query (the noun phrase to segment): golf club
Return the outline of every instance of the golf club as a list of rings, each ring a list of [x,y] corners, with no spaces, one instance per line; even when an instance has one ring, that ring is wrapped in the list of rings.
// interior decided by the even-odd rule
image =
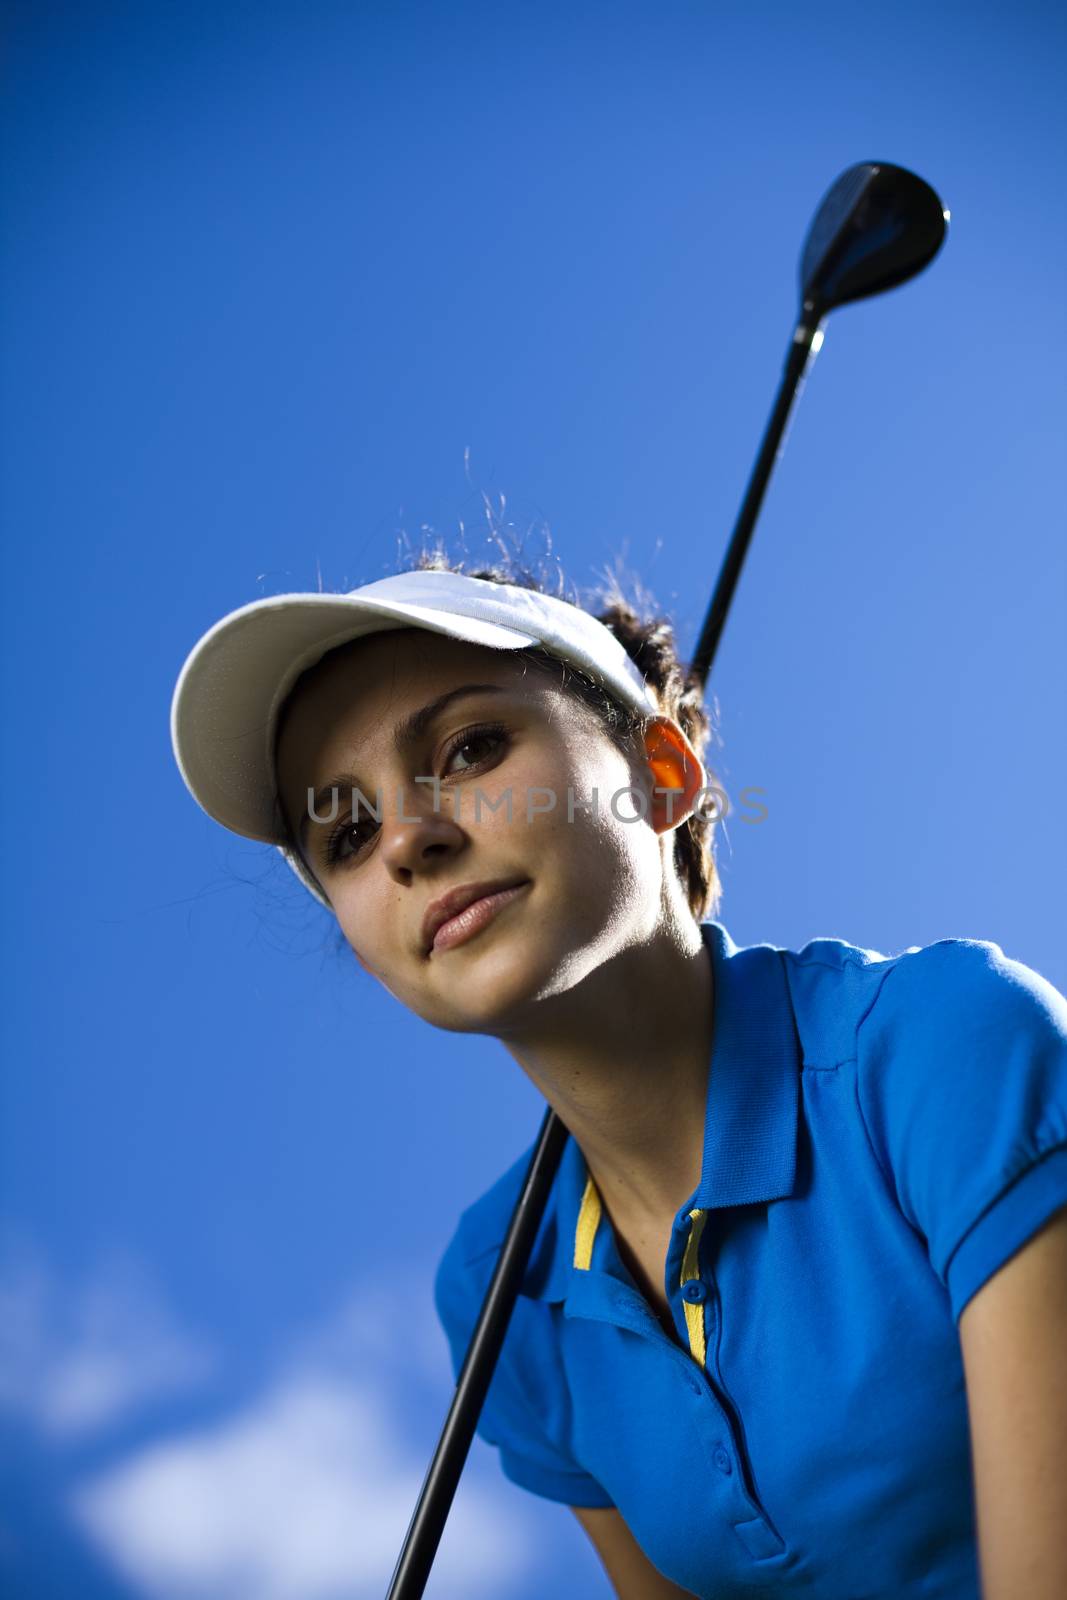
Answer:
[[[781,383],[690,666],[690,677],[705,687],[770,475],[780,450],[786,425],[810,361],[822,346],[822,321],[837,306],[888,290],[908,280],[930,263],[942,244],[949,214],[932,188],[910,171],[887,163],[865,162],[846,169],[824,195],[808,231],[800,261],[800,308]],[[567,1138],[567,1130],[551,1108],[545,1114],[524,1182],[458,1378],[455,1393],[402,1547],[386,1600],[421,1600],[506,1332],[520,1284]]]

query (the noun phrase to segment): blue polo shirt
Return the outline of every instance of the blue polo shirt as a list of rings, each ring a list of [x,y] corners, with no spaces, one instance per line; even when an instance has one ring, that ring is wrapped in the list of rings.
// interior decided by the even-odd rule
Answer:
[[[664,1265],[675,1336],[667,1334],[626,1269],[577,1143],[568,1138],[478,1429],[498,1450],[505,1475],[532,1493],[575,1506],[617,1507],[651,1562],[673,1581],[706,1600],[794,1595],[827,1600],[980,1599],[965,1383],[956,1322],[973,1294],[1067,1199],[1067,1000],[1043,978],[987,940],[948,939],[889,958],[836,939],[815,939],[797,953],[765,943],[739,949],[719,922],[701,928],[714,970],[714,1024],[700,1185],[677,1213]],[[435,1295],[457,1374],[531,1155],[529,1150],[463,1216],[438,1270]]]

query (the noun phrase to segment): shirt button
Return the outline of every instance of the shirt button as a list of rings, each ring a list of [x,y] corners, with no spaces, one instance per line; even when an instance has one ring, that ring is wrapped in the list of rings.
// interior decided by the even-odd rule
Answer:
[[[697,1279],[687,1282],[682,1289],[682,1295],[684,1300],[691,1304],[702,1304],[706,1301],[708,1292],[707,1287],[702,1281]]]
[[[732,1464],[728,1454],[721,1446],[715,1450],[713,1458],[716,1466],[724,1475],[730,1475],[732,1472]]]

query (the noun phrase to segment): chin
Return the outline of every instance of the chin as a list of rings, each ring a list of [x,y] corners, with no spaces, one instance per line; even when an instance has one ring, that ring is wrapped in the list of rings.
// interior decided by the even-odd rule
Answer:
[[[433,977],[431,994],[424,990],[414,1008],[432,1025],[450,1031],[492,1034],[519,1021],[543,991],[547,951],[524,938],[482,942],[476,939],[443,953]]]
[[[429,1023],[444,1030],[500,1036],[518,1032],[536,1022],[538,1008],[554,997],[573,991],[596,963],[587,948],[552,951],[546,938],[534,944],[528,940],[475,954],[473,940],[469,950],[458,946],[452,959],[446,982],[438,977],[439,993],[421,1013]]]

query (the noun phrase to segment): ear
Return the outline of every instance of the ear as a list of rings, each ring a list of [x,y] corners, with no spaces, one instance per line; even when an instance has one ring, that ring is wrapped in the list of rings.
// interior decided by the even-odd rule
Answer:
[[[647,763],[652,777],[652,792],[650,796],[649,821],[657,834],[674,830],[692,814],[707,780],[704,766],[680,726],[671,718],[657,716],[645,731],[644,744]]]

